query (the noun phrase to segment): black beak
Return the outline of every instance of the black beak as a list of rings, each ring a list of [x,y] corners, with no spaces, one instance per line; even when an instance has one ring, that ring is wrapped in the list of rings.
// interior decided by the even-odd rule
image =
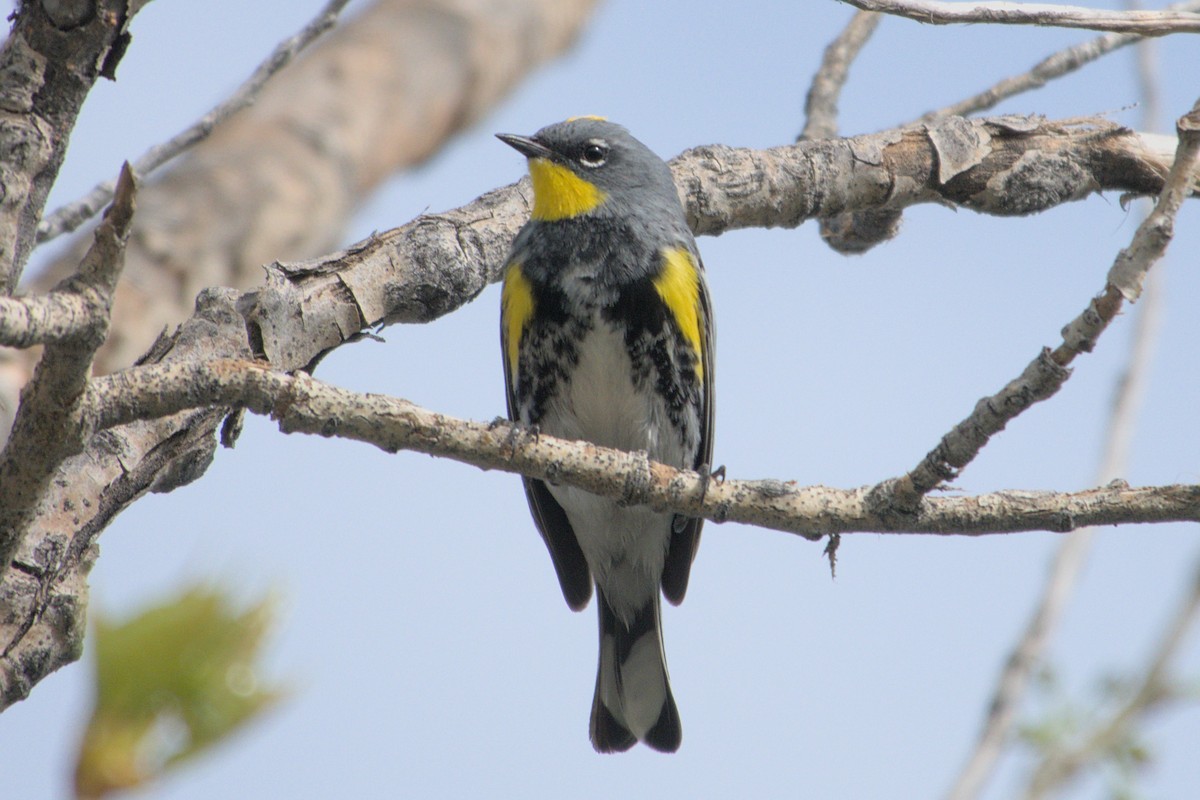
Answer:
[[[552,151],[544,145],[529,137],[512,134],[496,134],[496,137],[528,158],[548,158],[552,157]]]

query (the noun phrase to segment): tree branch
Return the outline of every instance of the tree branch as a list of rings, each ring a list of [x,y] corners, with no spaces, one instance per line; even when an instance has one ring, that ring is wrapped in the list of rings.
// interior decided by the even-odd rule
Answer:
[[[995,433],[1031,405],[1053,396],[1071,374],[1067,368],[1078,354],[1092,351],[1098,338],[1121,308],[1122,299],[1136,300],[1147,270],[1161,257],[1173,233],[1173,220],[1185,197],[1194,191],[1197,160],[1200,149],[1200,103],[1176,123],[1179,139],[1175,160],[1154,210],[1137,229],[1129,247],[1121,251],[1109,271],[1105,290],[1088,304],[1086,309],[1063,328],[1063,342],[1054,350],[1045,349],[1026,367],[1025,371],[996,394],[979,401],[971,415],[956,425],[914,469],[902,477],[882,482],[872,491],[879,502],[889,504],[902,511],[913,512],[927,493],[953,479],[972,461]]]
[[[58,288],[62,293],[76,295],[83,303],[85,314],[73,335],[47,344],[33,378],[24,391],[9,440],[0,456],[0,582],[5,576],[54,473],[66,458],[81,451],[92,431],[83,423],[83,403],[94,354],[107,335],[111,299],[123,264],[124,248],[134,210],[135,182],[127,163],[121,173],[114,201],[95,233],[94,243],[81,264],[76,276]]]
[[[914,517],[892,513],[870,502],[868,489],[841,490],[824,487],[802,487],[775,479],[714,481],[704,475],[651,461],[644,452],[631,453],[529,432],[507,421],[472,422],[429,411],[402,399],[357,393],[329,385],[305,374],[287,375],[255,362],[225,360],[213,362],[171,362],[132,368],[95,380],[88,404],[98,429],[163,416],[191,408],[237,405],[277,420],[281,431],[350,439],[372,444],[389,453],[410,450],[571,486],[618,501],[724,522],[733,521],[795,533],[813,541],[831,533],[877,532],[975,535],[1035,530],[1068,531],[1080,525],[1200,520],[1200,486],[1173,486],[1132,489],[1121,483],[1074,494],[1046,492],[1001,492],[975,497],[938,498]]]
[[[1052,560],[1039,600],[1002,669],[986,711],[984,722],[975,745],[947,794],[947,800],[971,800],[979,795],[1001,756],[1012,732],[1023,697],[1076,584],[1097,529],[1085,526],[1063,538]],[[1117,479],[1126,470],[1129,446],[1144,393],[1156,338],[1160,304],[1161,272],[1155,270],[1147,284],[1147,289],[1136,309],[1125,369],[1117,380],[1102,456],[1095,480],[1099,486]],[[1143,88],[1142,120],[1148,130],[1157,129],[1158,106],[1155,82],[1151,77],[1153,40],[1142,40],[1139,45],[1138,72]]]
[[[1026,72],[1004,79],[975,95],[924,115],[920,118],[919,122],[929,122],[946,116],[964,116],[991,108],[1000,102],[1021,93],[1042,87],[1050,81],[1068,74],[1109,53],[1131,44],[1144,41],[1145,37],[1130,33],[1109,33],[1054,53],[1041,61]],[[1200,1],[1190,0],[1169,6],[1167,10],[1196,12],[1200,7]]]
[[[0,49],[0,75],[4,76],[0,94],[0,153],[4,153],[4,169],[0,171],[0,294],[13,294],[34,244],[37,222],[66,152],[70,133],[83,102],[98,76],[112,78],[128,40],[127,25],[135,10],[124,0],[99,0],[85,4],[24,2],[17,5],[13,30]],[[78,257],[64,273],[74,270]]]
[[[254,102],[265,84],[322,34],[331,29],[349,0],[329,0],[317,15],[299,31],[278,44],[274,50],[234,92],[230,97],[217,105],[201,118],[167,141],[154,146],[133,162],[134,172],[144,179],[156,170],[210,135],[215,128],[231,116]],[[92,217],[111,200],[115,187],[114,181],[107,180],[98,184],[82,197],[55,210],[38,224],[36,242],[40,244],[75,230]]]
[[[880,15],[861,11],[855,14],[845,28],[824,51],[822,62],[810,85],[806,98],[805,108],[806,124],[797,141],[828,138],[837,136],[837,109],[838,99],[849,74],[849,68],[878,25]]]
[[[934,0],[840,0],[861,10],[890,14],[929,24],[975,24],[979,23],[1051,26],[1137,34],[1143,36],[1158,36],[1176,33],[1200,33],[1200,14],[1181,11],[1122,11],[1096,10],[1070,6],[1037,3],[989,2],[953,3]]]
[[[111,337],[97,356],[96,372],[108,372],[132,364],[165,328],[188,318],[192,298],[209,285],[252,289],[262,279],[261,265],[277,259],[305,259],[331,250],[358,204],[387,176],[432,156],[450,136],[482,117],[522,78],[570,45],[596,0],[483,0],[476,2],[377,0],[343,23],[268,83],[252,105],[233,117],[140,191],[141,210],[130,239],[124,280],[118,288]],[[34,362],[28,354],[0,352],[0,387],[20,387],[28,381]],[[43,292],[73,271],[83,250],[82,241],[34,282],[31,289]]]
[[[1058,52],[1044,59],[1027,72],[1003,80],[973,96],[938,110],[926,113],[916,122],[929,123],[950,116],[964,116],[993,107],[1002,100],[1044,85],[1049,81],[1071,72],[1121,47],[1145,39],[1140,35],[1111,33]],[[862,253],[895,236],[899,232],[902,213],[894,210],[873,210],[852,214],[823,218],[820,223],[822,239],[837,252],[845,254]],[[861,32],[851,30],[863,19],[878,19],[880,15],[860,10],[837,41],[848,40],[846,45],[831,45],[810,91],[810,98],[820,82],[822,93],[841,87],[823,78],[824,74],[837,68],[833,75],[844,73],[844,68],[836,67],[839,59],[853,56],[847,45],[858,46],[857,39]],[[1190,0],[1169,7],[1169,10],[1194,11],[1200,8],[1200,0]],[[829,105],[829,100],[822,99],[819,109]]]
[[[954,201],[992,213],[1033,212],[1105,187],[1144,194],[1158,191],[1171,165],[1168,136],[1156,139],[1102,122],[1053,123],[1007,117],[1000,120],[952,120],[940,126],[900,130],[851,139],[808,142],[762,152],[710,146],[685,153],[673,163],[692,224],[703,233],[761,225],[795,225],[812,216],[891,205]],[[421,218],[324,259],[269,267],[265,284],[251,293],[209,289],[198,294],[195,313],[174,336],[163,338],[144,359],[145,366],[174,362],[198,364],[258,357],[280,373],[310,367],[324,354],[382,322],[426,322],[458,308],[498,277],[512,238],[529,213],[526,183],[496,190],[459,209]],[[146,491],[168,491],[203,474],[214,453],[216,432],[229,409],[218,406],[109,428],[92,437],[83,451],[63,462],[45,490],[42,508],[17,556],[9,579],[0,584],[0,605],[15,610],[0,623],[0,703],[15,703],[49,672],[77,657],[84,581],[98,536],[108,522]],[[893,518],[889,509],[867,508],[866,490],[830,495],[808,489],[791,498],[794,487],[771,481],[741,485],[744,491],[783,503],[784,508],[764,507],[764,522],[797,514],[790,506],[809,508],[803,532],[813,536],[844,529],[895,529],[981,532],[1001,523],[980,501],[929,500],[929,516]],[[1007,494],[986,500],[1017,508],[1013,529],[1064,529],[1090,521],[1192,518],[1186,489],[1173,489],[1160,505],[1153,490],[1108,489],[1064,501],[1053,495]],[[1062,192],[1044,192],[1035,207],[1020,201],[1031,180],[1012,181],[1026,163],[1049,158],[1070,181]],[[705,481],[692,475],[682,485],[699,494]],[[684,513],[732,513],[700,505]],[[1125,513],[1109,505],[1129,501]],[[710,486],[709,498],[725,496]]]
[[[748,227],[793,227],[808,219],[873,208],[901,208],[934,201],[999,216],[1033,214],[1120,184],[1137,184],[1136,193],[1157,194],[1172,163],[1176,141],[1171,138],[1140,134],[1097,118],[1049,122],[1037,117],[1008,116],[984,119],[947,118],[932,125],[908,127],[843,139],[814,141],[756,151],[714,145],[688,150],[672,163],[693,231],[701,235]]]
[[[820,66],[810,85],[805,107],[807,122],[797,141],[835,137],[837,130],[837,101],[849,73],[849,67],[876,28],[881,15],[860,11],[855,14],[842,32],[826,49]],[[835,251],[844,254],[861,253],[898,233],[902,212],[897,209],[871,209],[852,213],[826,217],[819,220],[821,238]]]

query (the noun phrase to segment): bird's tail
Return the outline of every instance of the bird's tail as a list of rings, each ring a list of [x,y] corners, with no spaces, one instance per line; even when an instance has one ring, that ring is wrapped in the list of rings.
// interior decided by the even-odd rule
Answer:
[[[598,673],[590,725],[591,742],[598,752],[618,752],[627,750],[640,740],[659,752],[675,752],[680,745],[682,733],[679,715],[671,692],[662,641],[659,592],[634,617],[628,626],[614,613],[602,591],[597,591],[600,640]]]

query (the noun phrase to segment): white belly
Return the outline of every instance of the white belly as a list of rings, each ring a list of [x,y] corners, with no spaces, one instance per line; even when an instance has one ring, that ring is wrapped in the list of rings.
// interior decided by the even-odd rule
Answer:
[[[600,445],[630,451],[645,450],[652,459],[682,467],[686,459],[679,437],[670,429],[666,407],[647,391],[635,391],[623,335],[599,318],[579,348],[579,360],[567,383],[561,386],[540,421],[540,429],[551,435],[586,440]],[[672,514],[654,512],[644,507],[624,508],[614,502],[577,489],[551,485],[549,490],[566,512],[596,580],[618,616],[628,619],[657,592],[671,531]]]

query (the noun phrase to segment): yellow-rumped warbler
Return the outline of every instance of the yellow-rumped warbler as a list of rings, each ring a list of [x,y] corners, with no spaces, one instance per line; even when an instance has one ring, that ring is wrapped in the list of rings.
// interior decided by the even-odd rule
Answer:
[[[504,276],[501,329],[509,418],[547,433],[629,451],[645,450],[653,460],[682,468],[708,469],[713,439],[713,320],[701,262],[667,165],[623,127],[595,117],[580,117],[546,127],[530,137],[502,134],[498,137],[527,157],[534,195],[531,219],[516,236]],[[674,752],[681,742],[681,724],[668,679],[661,631],[659,589],[675,605],[683,600],[703,521],[621,504],[572,488],[525,478],[525,490],[534,521],[548,547],[566,602],[575,611],[585,607],[596,585],[600,638],[599,666],[590,724],[592,746],[599,752],[625,751],[639,740],[659,751]]]

